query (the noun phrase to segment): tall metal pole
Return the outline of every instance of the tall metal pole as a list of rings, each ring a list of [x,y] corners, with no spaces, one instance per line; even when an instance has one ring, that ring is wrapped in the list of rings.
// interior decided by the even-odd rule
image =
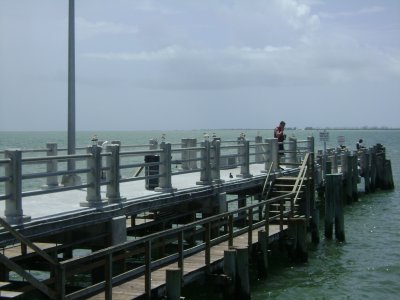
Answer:
[[[75,103],[75,27],[74,0],[69,0],[69,19],[68,52],[68,154],[75,154]],[[75,170],[75,162],[72,160],[68,160],[68,170]]]

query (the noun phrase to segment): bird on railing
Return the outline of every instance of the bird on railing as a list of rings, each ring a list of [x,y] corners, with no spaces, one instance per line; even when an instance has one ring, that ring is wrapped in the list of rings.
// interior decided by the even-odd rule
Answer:
[[[91,139],[92,145],[97,145],[98,139],[97,135],[93,135],[93,137]]]
[[[209,134],[208,133],[204,133],[204,137],[207,141],[209,138]]]
[[[161,137],[161,141],[164,142],[165,142],[166,136],[166,135],[164,132]]]

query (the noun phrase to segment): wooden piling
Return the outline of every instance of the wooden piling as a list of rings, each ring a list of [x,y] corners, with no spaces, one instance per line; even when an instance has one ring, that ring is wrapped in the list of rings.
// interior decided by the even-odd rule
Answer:
[[[358,164],[358,157],[356,154],[352,156],[352,176],[351,180],[352,186],[351,192],[352,190],[352,194],[351,198],[352,202],[354,201],[358,201],[358,190],[357,186],[359,177]]]
[[[307,243],[306,238],[307,240],[307,222],[305,218],[290,218],[288,225],[288,236],[290,240],[289,247],[289,256],[292,261],[299,262],[305,262],[308,260]]]
[[[251,298],[250,292],[249,269],[249,252],[248,247],[242,247],[236,249],[236,276],[237,290],[238,288],[237,294],[241,300],[250,300]]]
[[[332,239],[333,233],[333,225],[334,211],[335,193],[336,195],[337,186],[335,186],[335,178],[338,178],[338,175],[337,175],[330,174],[325,177],[325,238],[330,239]]]
[[[259,257],[258,270],[259,274],[263,277],[266,276],[268,269],[268,241],[269,237],[267,232],[263,230],[259,230],[261,231],[258,231],[258,236],[259,254],[258,252]]]
[[[236,250],[234,249],[224,250],[224,261],[223,270],[224,274],[230,278],[230,284],[223,289],[223,299],[226,300],[234,299],[236,290],[235,288],[236,282]]]
[[[181,298],[182,277],[182,272],[180,268],[176,268],[172,269],[167,269],[166,272],[166,292],[167,300],[180,300]]]

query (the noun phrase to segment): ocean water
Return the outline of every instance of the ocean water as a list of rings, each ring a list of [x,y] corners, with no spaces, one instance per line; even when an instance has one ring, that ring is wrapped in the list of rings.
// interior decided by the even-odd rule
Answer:
[[[345,207],[345,227],[346,241],[342,243],[323,239],[323,226],[320,230],[321,242],[310,250],[308,263],[294,264],[287,260],[284,252],[278,260],[275,256],[268,277],[260,280],[254,273],[251,277],[251,299],[396,299],[400,298],[400,195],[399,191],[400,181],[400,130],[330,130],[330,139],[327,143],[327,147],[337,147],[337,137],[343,136],[348,148],[354,149],[358,139],[363,138],[367,147],[380,143],[386,147],[387,158],[391,159],[395,189],[391,191],[378,191],[372,194],[360,196],[359,201]],[[258,134],[266,138],[272,137],[272,130],[203,130],[181,131],[99,132],[77,132],[77,146],[85,146],[90,144],[91,137],[96,134],[100,140],[120,140],[124,145],[145,144],[152,138],[161,139],[162,134],[165,134],[166,140],[173,143],[179,142],[181,138],[197,138],[201,140],[206,132],[210,136],[214,133],[223,140],[234,140],[243,132],[250,141]],[[60,148],[66,147],[67,136],[65,132],[0,132],[0,151],[9,148],[37,149],[45,147],[46,142],[57,142]],[[213,288],[201,287],[188,292],[187,299],[222,299],[222,295]],[[323,149],[324,145],[319,140],[319,131],[287,130],[287,135],[296,137],[301,140],[309,136],[315,136],[316,149]]]

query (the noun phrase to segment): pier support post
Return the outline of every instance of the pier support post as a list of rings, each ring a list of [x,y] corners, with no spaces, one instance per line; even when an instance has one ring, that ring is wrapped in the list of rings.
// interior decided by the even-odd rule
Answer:
[[[343,202],[341,188],[341,183],[342,179],[340,174],[332,174],[326,176],[326,192],[325,215],[325,237],[328,239],[332,239],[333,235],[333,220],[335,220],[335,234],[336,238],[340,241],[344,241],[344,217]]]
[[[5,150],[5,159],[11,159],[9,163],[5,165],[5,177],[11,178],[5,182],[5,195],[9,195],[9,199],[6,199],[5,206],[5,210],[4,214],[8,223],[13,224],[20,224],[31,219],[29,216],[23,215],[22,200],[22,153],[20,149],[13,150]]]
[[[312,137],[307,137],[307,151],[310,153],[315,153],[314,138],[315,137],[310,136]]]
[[[306,219],[302,218],[291,218],[288,222],[288,227],[289,249],[289,256],[293,261],[300,262],[305,262],[308,260],[307,243],[307,223]]]
[[[87,160],[87,166],[90,170],[87,174],[87,185],[88,183],[87,191],[86,202],[81,202],[79,206],[94,208],[101,207],[108,203],[107,201],[101,199],[101,179],[102,159],[101,154],[102,148],[96,144],[87,147],[87,153],[91,155]]]
[[[258,232],[258,238],[259,252],[259,256],[258,271],[261,276],[264,277],[267,275],[268,269],[268,249],[269,239],[268,232],[264,231],[265,230],[261,230],[259,231]]]
[[[352,186],[352,201],[358,201],[358,189],[357,187],[359,178],[358,163],[358,158],[357,153],[353,153],[355,154],[352,157],[352,176],[351,180]]]
[[[369,193],[370,191],[370,155],[369,150],[364,149],[363,151],[359,152],[360,157],[361,175],[364,179],[364,189],[365,193]]]
[[[374,147],[371,149],[370,156],[371,154],[370,161],[370,190],[371,192],[375,192],[376,188],[376,183],[377,171],[376,166],[377,158],[376,151],[376,147]]]
[[[201,163],[200,180],[195,184],[200,185],[208,185],[212,183],[211,175],[210,156],[210,142],[207,138],[201,144],[202,148],[201,153]]]
[[[249,251],[247,247],[236,248],[236,271],[237,269],[236,275],[237,279],[236,281],[237,283],[239,299],[246,300],[250,300],[251,298],[250,292],[249,269]]]
[[[42,186],[42,189],[49,189],[58,188],[59,186],[58,180],[58,176],[48,176],[46,179],[46,185]],[[47,152],[47,156],[52,157],[52,156],[56,157],[58,152],[57,143],[48,143],[46,144]],[[58,163],[57,159],[52,159],[47,162],[47,173],[51,173],[59,171],[58,170]]]
[[[106,145],[106,151],[112,155],[106,157],[106,166],[109,168],[106,172],[106,179],[109,183],[107,186],[107,190],[106,195],[109,204],[115,203],[119,203],[126,199],[122,199],[120,195],[120,146],[117,144]]]
[[[171,164],[171,144],[169,143],[162,142],[160,145],[160,149],[164,150],[160,154],[159,179],[159,186],[155,188],[156,193],[157,192],[172,192],[176,190],[172,187],[171,180],[172,175]]]
[[[250,150],[249,141],[248,141],[243,138],[242,142],[238,142],[243,146],[239,146],[239,158],[241,158],[239,161],[241,165],[240,168],[240,174],[235,175],[238,178],[249,178],[253,176],[250,173]]]
[[[235,299],[235,295],[236,277],[236,250],[234,249],[224,250],[223,272],[226,276],[230,278],[230,284],[226,287],[223,290],[223,298],[224,300],[228,300]]]
[[[172,269],[167,269],[166,272],[166,296],[167,300],[180,300],[181,298],[182,275],[182,272],[180,268],[176,268]]]

